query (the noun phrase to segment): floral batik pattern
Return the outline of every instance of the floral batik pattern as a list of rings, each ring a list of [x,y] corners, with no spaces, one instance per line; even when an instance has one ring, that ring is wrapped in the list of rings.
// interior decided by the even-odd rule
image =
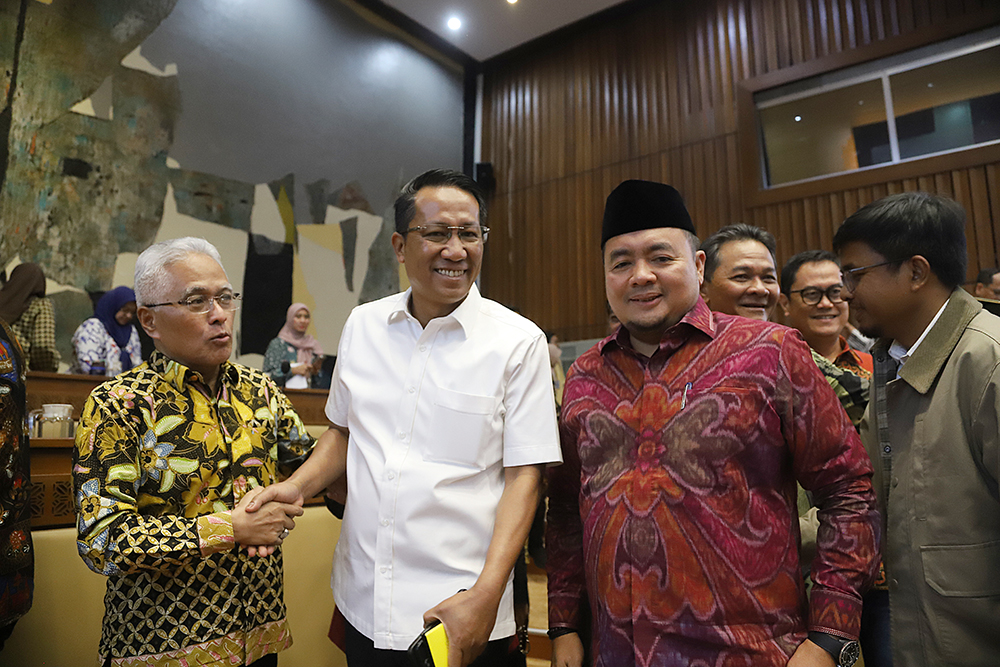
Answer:
[[[97,387],[86,402],[76,438],[74,473],[80,554],[90,569],[109,577],[99,659],[111,658],[113,665],[190,665],[243,664],[291,645],[282,598],[281,548],[272,556],[249,558],[233,538],[231,511],[249,489],[276,481],[279,462],[295,465],[309,455],[313,442],[285,396],[262,373],[228,362],[221,367],[218,393],[210,395],[199,374],[155,351],[148,362]]]
[[[25,431],[26,413],[25,367],[21,350],[13,332],[0,321],[0,628],[14,623],[31,608],[33,593],[33,546],[30,529],[29,474],[29,458],[28,437]]]
[[[70,373],[104,375],[112,377],[122,372],[121,349],[99,319],[91,318],[84,321],[77,329],[72,338],[74,357],[69,369]],[[141,341],[134,325],[126,349],[135,367],[141,362]]]
[[[878,522],[868,460],[853,428],[799,336],[785,327],[711,313],[700,298],[695,308],[665,334],[657,351],[649,359],[632,350],[625,327],[578,358],[567,378],[561,424],[564,465],[549,469],[550,493],[548,538],[549,628],[579,628],[583,600],[591,600],[594,665],[606,667],[655,666],[784,665],[810,629],[856,638],[860,623],[861,591],[870,584],[878,561]],[[814,589],[807,603],[799,560],[796,479],[813,494],[820,509],[819,554],[813,562]]]

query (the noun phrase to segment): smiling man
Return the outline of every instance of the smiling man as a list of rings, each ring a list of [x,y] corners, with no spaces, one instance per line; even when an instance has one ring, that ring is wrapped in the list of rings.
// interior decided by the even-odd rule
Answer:
[[[801,339],[784,326],[712,312],[698,294],[705,260],[679,192],[668,185],[626,180],[607,197],[602,236],[606,295],[622,326],[575,361],[567,376],[561,426],[564,465],[551,470],[548,533],[549,624],[555,667],[579,667],[584,653],[579,631],[588,598],[592,610],[593,664],[606,666],[720,664],[816,666],[854,663],[863,589],[874,575],[878,549],[877,517],[870,465],[856,434]],[[795,479],[814,493],[820,508],[819,550],[813,565],[815,586],[807,603],[799,566]]]
[[[288,465],[306,457],[313,443],[285,396],[262,373],[230,362],[234,313],[239,305],[215,247],[201,238],[180,238],[152,245],[136,261],[135,290],[139,320],[157,346],[149,361],[98,386],[86,401],[77,433],[73,465],[79,552],[89,568],[108,577],[99,654],[104,665],[276,665],[276,654],[291,644],[282,596],[282,561],[279,546],[302,511],[298,505],[275,503],[262,512],[246,513],[250,489],[275,482],[279,461]],[[247,545],[267,545],[275,551],[263,557],[250,557]]]
[[[813,250],[800,253],[792,257],[781,271],[781,293],[779,299],[787,324],[800,332],[813,351],[817,364],[831,382],[852,422],[858,426],[868,402],[869,380],[872,374],[872,355],[852,349],[841,334],[849,315],[849,307],[843,296],[842,278],[836,255],[828,251]]]
[[[1000,588],[995,575],[1000,571],[1000,503],[997,492],[1000,475],[1000,321],[963,289],[967,266],[964,210],[952,200],[920,192],[894,195],[869,204],[846,219],[833,239],[843,270],[845,293],[863,334],[876,338],[872,398],[860,432],[874,465],[885,536],[885,568],[889,583],[893,664],[910,666],[993,665],[1000,654]]]
[[[511,573],[528,533],[539,500],[542,465],[560,460],[548,347],[543,332],[528,320],[481,296],[476,285],[488,232],[483,195],[474,181],[459,172],[433,169],[410,181],[396,200],[393,246],[412,286],[404,292],[355,308],[344,327],[326,412],[332,427],[320,438],[313,457],[286,482],[261,491],[260,503],[276,498],[295,503],[326,488],[346,470],[348,492],[341,535],[335,551],[332,584],[336,602],[346,621],[346,653],[349,667],[411,665],[406,649],[427,623],[440,619],[449,639],[449,667],[524,665],[515,636]]]
[[[836,255],[826,250],[810,250],[794,255],[781,270],[781,293],[779,300],[788,325],[798,330],[811,348],[814,360],[841,401],[842,406],[855,427],[859,428],[869,401],[870,383],[873,370],[871,355],[849,347],[841,332],[848,319],[849,307],[845,299],[840,267]],[[884,569],[880,567],[879,574],[872,589],[865,593],[860,634],[860,643],[867,667],[884,667],[892,664],[889,643],[889,613],[888,590]],[[800,522],[804,555],[814,553],[816,535],[815,512],[814,507],[806,512]],[[804,511],[809,504],[807,495],[800,490],[800,510]]]
[[[704,241],[699,249],[705,254],[704,277],[701,292],[706,304],[714,311],[765,321],[770,319],[778,299],[779,288],[775,262],[775,239],[768,231],[751,225],[740,223],[723,227]]]

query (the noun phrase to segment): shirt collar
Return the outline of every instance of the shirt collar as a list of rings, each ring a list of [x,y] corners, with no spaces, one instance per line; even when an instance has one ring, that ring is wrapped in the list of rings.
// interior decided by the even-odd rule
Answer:
[[[840,349],[833,364],[838,365],[842,363],[848,362],[860,367],[864,366],[862,359],[858,351],[851,347],[844,336],[839,336],[839,341]]]
[[[908,349],[905,348],[894,339],[888,349],[888,354],[901,365],[903,364],[912,356],[941,316],[948,304],[949,299],[941,307],[913,345]]]
[[[451,319],[457,322],[464,332],[468,336],[477,320],[481,305],[484,300],[475,283],[473,283],[467,296],[449,315],[435,319],[447,320]],[[398,296],[388,316],[387,323],[392,323],[409,319],[416,321],[413,315],[409,312],[408,305],[412,292],[412,286]]]
[[[710,339],[714,339],[717,333],[717,319],[699,294],[696,304],[682,317],[680,321],[665,331],[661,339],[658,351],[667,350],[675,350],[688,339],[695,330],[703,333]],[[632,349],[630,335],[623,324],[615,332],[598,343],[598,349],[602,354],[607,346],[613,344],[623,349]]]
[[[158,350],[154,350],[147,363],[148,367],[162,376],[164,380],[179,392],[184,393],[188,383],[196,383],[202,386],[207,387],[204,379],[199,372],[195,371],[175,360],[171,359]],[[219,375],[220,387],[237,382],[238,373],[235,366],[227,360],[222,364]]]
[[[982,312],[982,305],[962,288],[958,286],[952,293],[939,319],[934,326],[929,326],[926,335],[926,339],[920,344],[919,349],[911,348],[908,362],[899,370],[899,377],[909,384],[921,394],[926,394],[933,385],[941,370],[949,359],[972,320]]]

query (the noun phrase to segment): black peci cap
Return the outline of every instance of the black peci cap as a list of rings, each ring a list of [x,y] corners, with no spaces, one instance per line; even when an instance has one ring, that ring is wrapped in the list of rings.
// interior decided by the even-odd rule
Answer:
[[[670,185],[640,180],[626,180],[616,187],[607,198],[603,220],[601,245],[602,249],[609,238],[624,234],[649,229],[669,227],[683,229],[695,235],[694,226],[680,193]]]

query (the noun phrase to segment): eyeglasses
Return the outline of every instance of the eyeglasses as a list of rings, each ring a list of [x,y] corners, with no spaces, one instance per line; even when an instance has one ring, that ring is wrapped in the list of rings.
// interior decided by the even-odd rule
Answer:
[[[405,232],[418,232],[423,240],[433,245],[446,245],[452,237],[455,232],[463,246],[473,246],[487,241],[489,228],[485,226],[456,226],[432,225],[430,226],[417,226],[408,228]]]
[[[189,311],[194,314],[204,314],[211,311],[213,302],[217,303],[223,310],[232,312],[238,310],[240,306],[241,294],[225,293],[220,295],[212,297],[204,295],[194,295],[180,301],[151,304],[145,304],[145,307],[150,308],[162,306],[173,305],[185,307]]]
[[[790,294],[799,293],[804,304],[809,305],[816,305],[820,303],[824,296],[833,304],[839,303],[843,301],[842,295],[843,285],[838,284],[830,286],[825,290],[815,287],[808,287],[798,290],[790,290]]]
[[[855,290],[861,278],[870,270],[879,267],[894,264],[899,264],[900,262],[891,260],[875,264],[849,269],[841,273],[843,288],[851,292]]]

